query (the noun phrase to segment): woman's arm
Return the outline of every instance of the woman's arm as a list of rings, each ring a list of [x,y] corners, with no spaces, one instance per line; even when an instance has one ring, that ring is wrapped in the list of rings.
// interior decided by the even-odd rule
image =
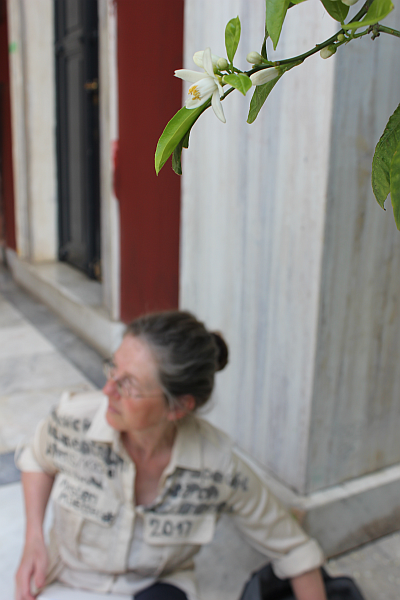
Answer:
[[[327,598],[321,572],[319,568],[294,577],[290,580],[295,596],[297,600],[327,600]]]
[[[19,567],[16,576],[16,600],[35,600],[31,593],[31,581],[32,577],[36,588],[44,586],[47,567],[47,553],[44,540],[43,531],[43,522],[46,508],[52,487],[54,479],[53,477],[43,472],[24,472],[21,477],[23,486],[25,504],[26,520],[26,527],[25,546]]]

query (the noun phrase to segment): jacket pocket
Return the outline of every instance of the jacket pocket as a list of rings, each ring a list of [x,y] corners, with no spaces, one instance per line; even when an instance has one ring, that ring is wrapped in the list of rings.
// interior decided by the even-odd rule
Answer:
[[[117,538],[115,524],[120,513],[121,503],[110,491],[95,490],[69,475],[59,474],[53,487],[52,496],[54,507],[54,529],[60,554],[63,560],[72,567],[82,563],[91,568],[111,571],[116,568],[121,568],[121,561],[114,547],[114,538]]]
[[[52,492],[52,498],[56,505],[68,510],[81,517],[88,520],[104,526],[110,526],[115,520],[118,514],[121,502],[109,491],[105,491],[102,489],[97,489],[82,482],[69,475],[62,473],[57,476]]]

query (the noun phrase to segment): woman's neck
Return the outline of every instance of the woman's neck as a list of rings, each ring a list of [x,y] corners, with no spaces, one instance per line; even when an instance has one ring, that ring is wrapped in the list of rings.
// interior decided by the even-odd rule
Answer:
[[[141,431],[135,431],[123,432],[121,436],[124,446],[130,456],[135,462],[140,461],[144,461],[153,459],[158,456],[166,453],[170,453],[174,443],[177,427],[175,422],[168,422],[161,427],[159,426],[149,429]]]

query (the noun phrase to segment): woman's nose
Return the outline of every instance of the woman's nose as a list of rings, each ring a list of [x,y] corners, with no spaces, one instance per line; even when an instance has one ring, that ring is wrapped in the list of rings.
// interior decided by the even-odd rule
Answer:
[[[114,380],[112,379],[108,379],[105,384],[102,390],[103,393],[107,396],[112,396],[114,397],[119,396],[116,384]]]

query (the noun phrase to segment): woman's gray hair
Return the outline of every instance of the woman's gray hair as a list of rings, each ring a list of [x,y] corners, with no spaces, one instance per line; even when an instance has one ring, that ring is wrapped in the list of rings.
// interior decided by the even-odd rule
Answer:
[[[193,395],[197,408],[204,405],[211,395],[213,389],[215,372],[224,368],[228,361],[228,348],[220,333],[207,331],[203,323],[199,321],[190,312],[178,310],[146,314],[136,319],[128,325],[125,334],[140,338],[147,343],[154,356],[159,368],[159,377],[161,385],[170,405],[176,407],[179,403],[179,398],[185,395]]]

